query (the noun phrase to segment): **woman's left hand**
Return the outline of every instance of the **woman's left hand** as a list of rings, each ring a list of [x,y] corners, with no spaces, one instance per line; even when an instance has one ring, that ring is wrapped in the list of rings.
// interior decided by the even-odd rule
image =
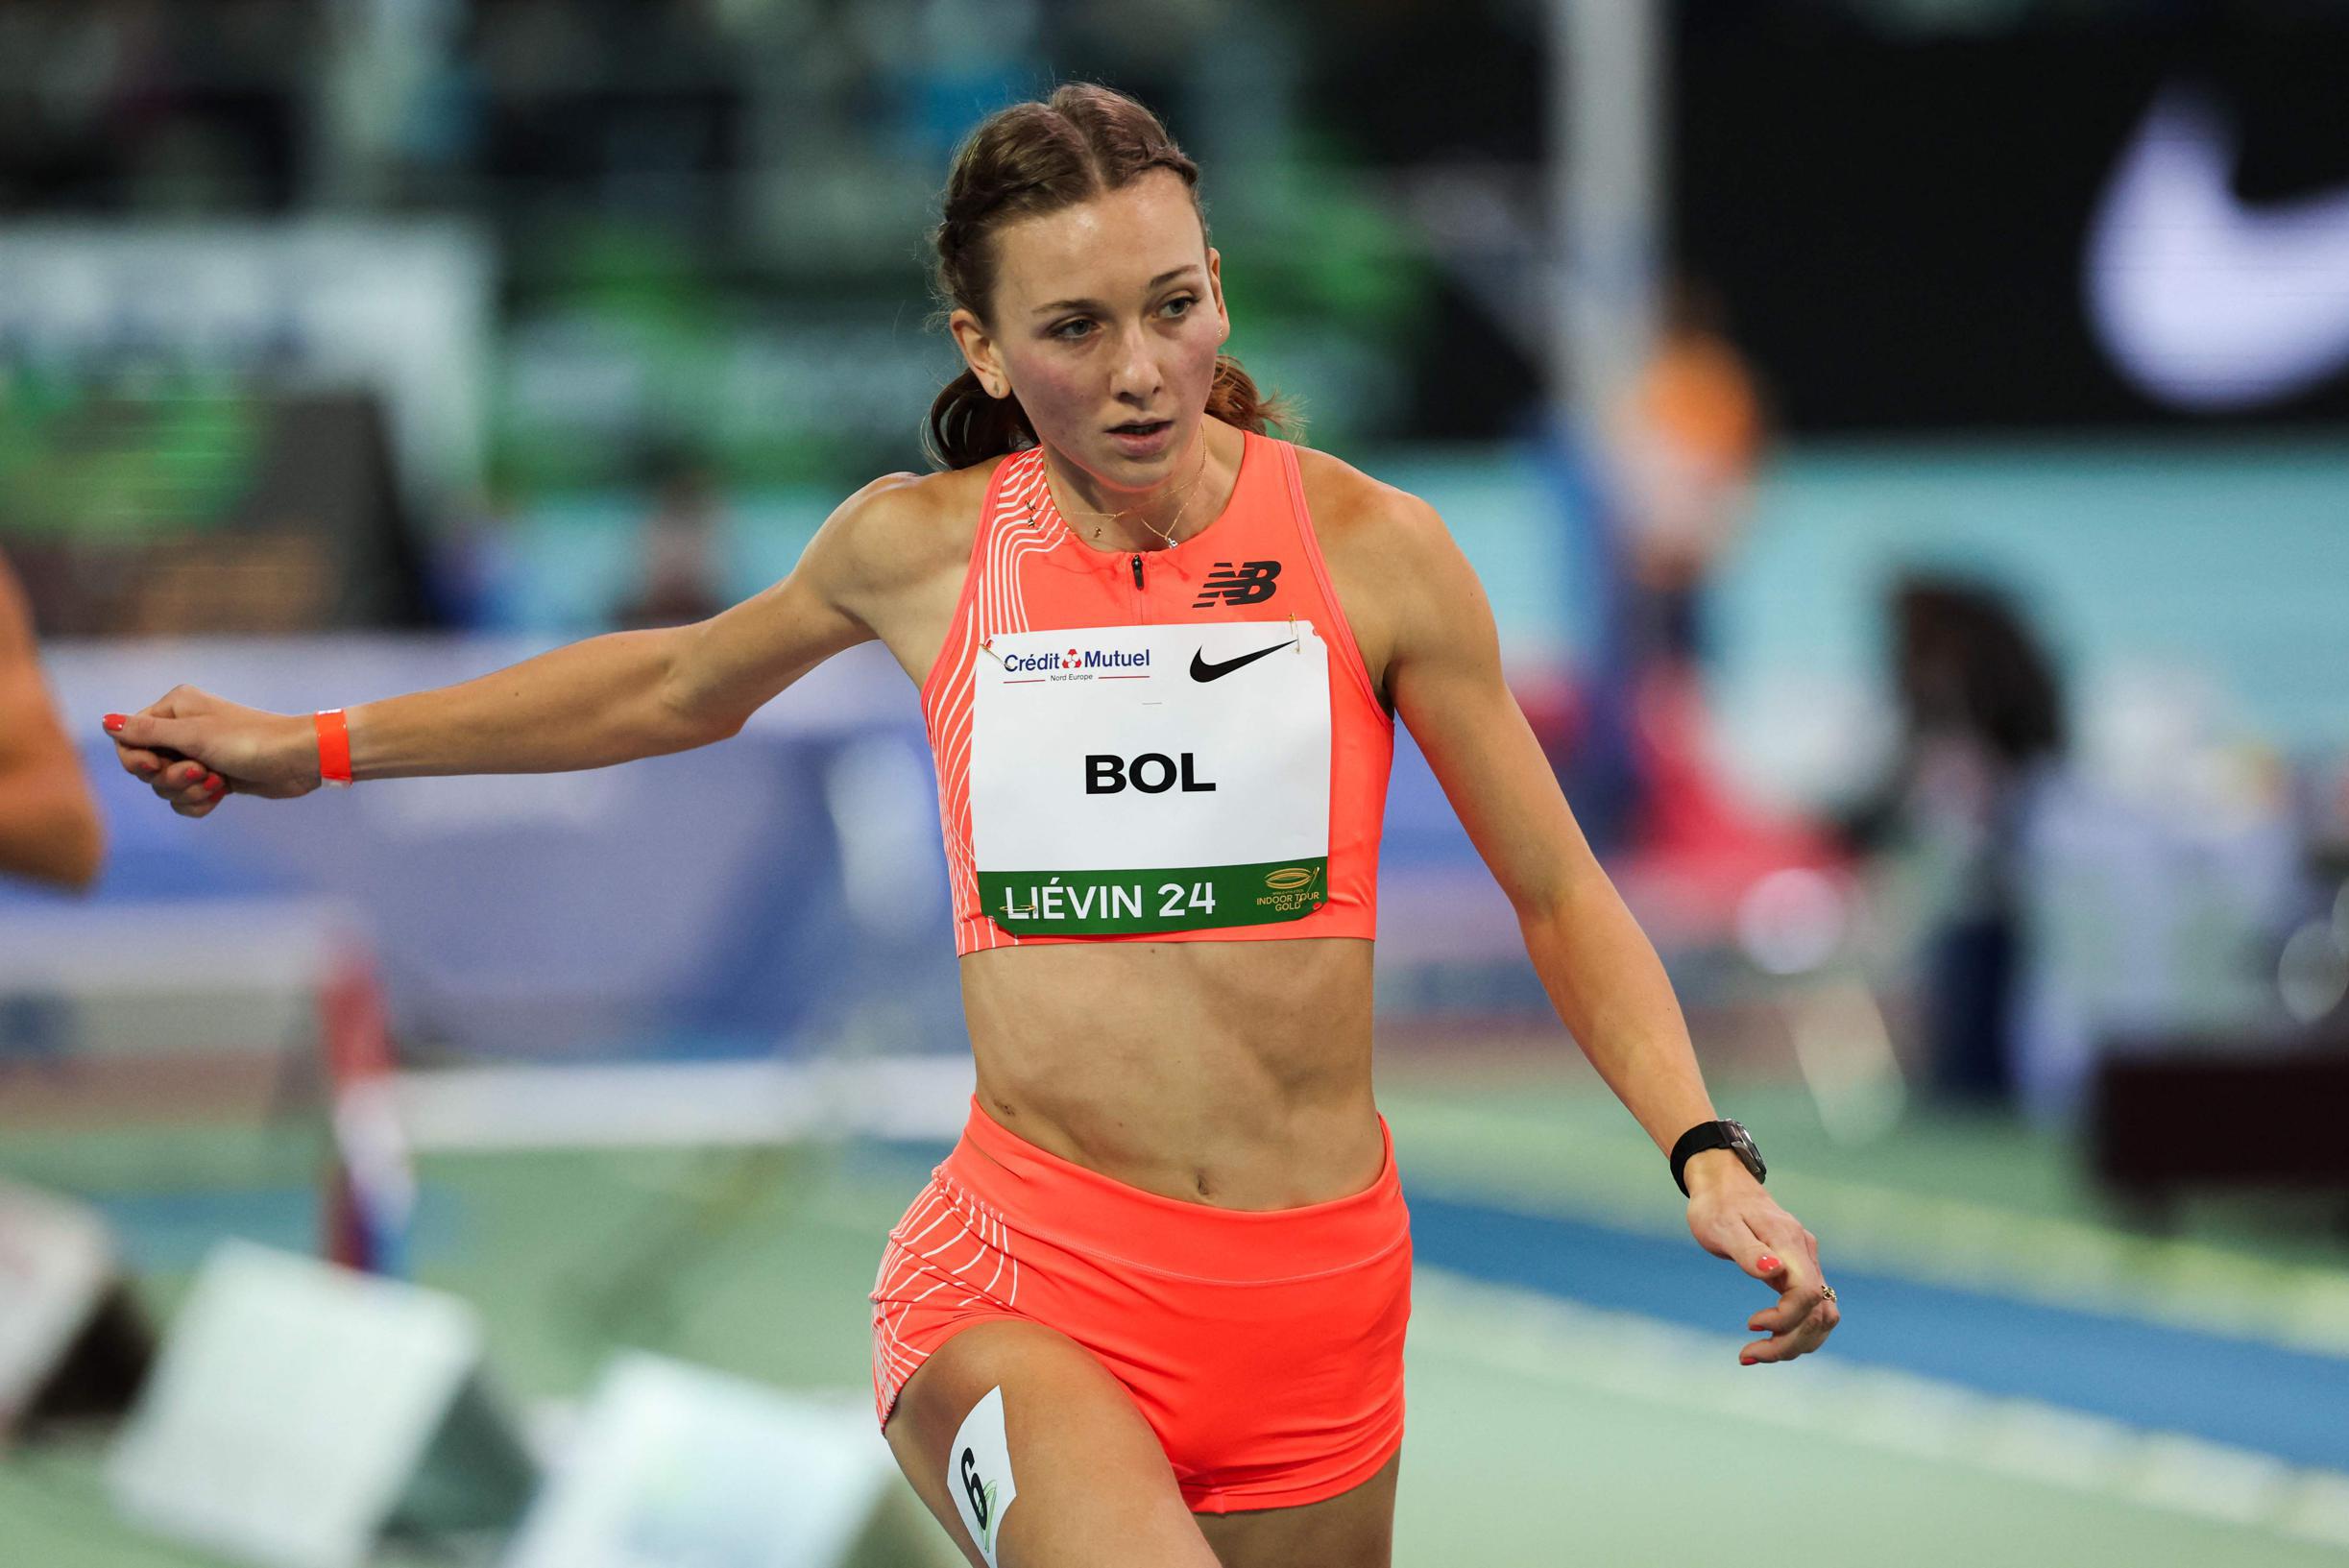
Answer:
[[[1756,1312],[1746,1323],[1749,1330],[1767,1333],[1770,1338],[1743,1346],[1740,1364],[1787,1361],[1820,1348],[1840,1319],[1840,1311],[1820,1265],[1816,1237],[1782,1208],[1741,1168],[1705,1182],[1691,1181],[1687,1217],[1693,1237],[1707,1251],[1731,1261],[1780,1293],[1777,1305]]]

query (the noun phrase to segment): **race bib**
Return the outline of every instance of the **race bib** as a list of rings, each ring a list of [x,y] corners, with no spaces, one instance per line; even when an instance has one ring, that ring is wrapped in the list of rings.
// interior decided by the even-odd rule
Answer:
[[[1330,716],[1327,646],[1307,620],[1114,627],[997,635],[977,659],[970,784],[974,856],[983,911],[1015,935],[1132,933],[1241,926],[1303,919],[1327,900]]]

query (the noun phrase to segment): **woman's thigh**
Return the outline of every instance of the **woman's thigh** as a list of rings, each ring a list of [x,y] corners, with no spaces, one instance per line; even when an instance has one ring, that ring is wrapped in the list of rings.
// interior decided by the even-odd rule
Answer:
[[[1126,1392],[1089,1353],[1056,1331],[1029,1322],[992,1321],[964,1330],[942,1344],[906,1383],[884,1429],[893,1453],[916,1492],[975,1566],[990,1560],[965,1519],[964,1508],[992,1540],[995,1568],[1217,1568],[1217,1558],[1189,1513],[1157,1438]]]
[[[1337,1497],[1305,1506],[1243,1512],[1197,1515],[1198,1523],[1223,1568],[1287,1568],[1308,1563],[1318,1568],[1389,1568],[1392,1556],[1392,1525],[1400,1452],[1368,1480]]]

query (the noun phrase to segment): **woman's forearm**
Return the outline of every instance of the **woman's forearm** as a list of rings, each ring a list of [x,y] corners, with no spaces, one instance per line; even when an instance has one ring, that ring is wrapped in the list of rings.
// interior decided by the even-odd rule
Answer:
[[[463,684],[351,707],[347,712],[353,777],[360,780],[432,775],[548,772],[593,768],[690,748],[733,734],[736,721],[719,722],[681,706],[670,675],[683,628],[609,633],[568,645]]]
[[[1715,1118],[1679,1004],[1658,953],[1610,884],[1596,875],[1584,888],[1553,908],[1522,917],[1521,924],[1530,956],[1559,1015],[1587,1058],[1660,1150],[1668,1152],[1681,1134],[1698,1122]]]

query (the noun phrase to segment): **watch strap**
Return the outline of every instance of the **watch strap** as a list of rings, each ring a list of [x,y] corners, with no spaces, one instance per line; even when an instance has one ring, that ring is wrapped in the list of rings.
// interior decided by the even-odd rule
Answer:
[[[1697,1153],[1729,1146],[1729,1140],[1718,1121],[1707,1121],[1690,1127],[1675,1144],[1670,1154],[1670,1167],[1673,1179],[1684,1196],[1688,1194],[1683,1173],[1686,1161]]]
[[[1698,1123],[1683,1133],[1674,1146],[1670,1157],[1671,1174],[1683,1196],[1689,1195],[1684,1177],[1685,1165],[1695,1154],[1718,1148],[1736,1148],[1730,1132],[1731,1122],[1720,1119]],[[1742,1151],[1738,1157],[1751,1168]]]

